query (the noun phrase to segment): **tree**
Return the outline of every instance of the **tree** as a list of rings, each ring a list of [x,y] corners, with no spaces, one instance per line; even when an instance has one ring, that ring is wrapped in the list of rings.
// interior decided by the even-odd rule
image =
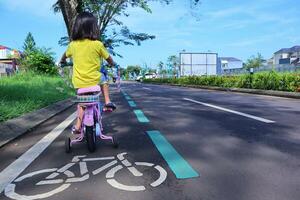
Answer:
[[[103,40],[105,46],[111,50],[112,54],[117,54],[114,52],[114,48],[123,45],[134,45],[133,41],[134,42],[139,45],[140,45],[142,41],[155,38],[154,34],[153,36],[146,33],[134,33],[129,30],[127,26],[117,19],[117,17],[122,16],[130,16],[126,11],[129,7],[137,7],[141,8],[147,12],[151,14],[151,10],[148,3],[158,1],[165,4],[169,4],[172,0],[58,0],[53,6],[55,12],[62,12],[63,17],[68,31],[68,36],[70,37],[76,15],[82,11],[87,10],[91,12],[96,16],[98,20],[98,24],[100,31],[100,38],[102,42]],[[67,44],[69,40],[68,37],[64,37],[60,40],[60,44],[63,45]],[[191,8],[199,4],[199,0],[187,0],[191,2]]]
[[[162,73],[164,67],[164,63],[161,61],[160,61],[157,66],[158,66],[159,74],[163,74]]]
[[[261,66],[264,60],[263,56],[259,53],[257,53],[257,56],[254,56],[254,55],[249,58],[245,64],[244,67],[245,68],[248,70],[251,68],[257,68]]]
[[[25,41],[24,42],[23,49],[25,53],[26,54],[27,54],[35,50],[36,48],[36,44],[34,40],[33,35],[32,36],[31,32],[29,32],[26,37]]]
[[[135,76],[140,74],[142,70],[142,68],[138,65],[130,65],[132,66],[127,66],[127,70],[126,68],[127,73],[131,75],[131,76]]]
[[[170,56],[169,56],[167,60],[168,64],[172,69],[172,73],[175,78],[177,75],[178,70],[179,66],[179,59],[176,55],[172,55]]]

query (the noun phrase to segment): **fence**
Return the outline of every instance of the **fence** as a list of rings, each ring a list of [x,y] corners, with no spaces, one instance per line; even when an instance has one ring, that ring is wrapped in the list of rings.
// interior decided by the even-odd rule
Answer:
[[[273,70],[279,72],[300,72],[300,65],[295,66],[295,65],[270,65],[266,66],[261,66],[257,68],[254,68],[254,73],[257,72],[267,71],[271,71]],[[224,71],[222,71],[222,75],[228,75],[241,74],[245,74],[249,73],[249,71],[243,68],[241,69],[232,69]]]
[[[12,74],[14,70],[12,65],[10,64],[0,63],[0,77],[10,75]]]

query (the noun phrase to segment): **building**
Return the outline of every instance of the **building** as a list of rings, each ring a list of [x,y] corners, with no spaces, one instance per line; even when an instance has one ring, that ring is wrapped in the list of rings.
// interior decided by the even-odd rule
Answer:
[[[10,48],[2,45],[0,45],[0,63],[2,63],[11,64],[14,58],[19,58],[21,54],[21,52],[15,49]]]
[[[4,75],[10,75],[15,71],[18,69],[16,58],[19,58],[21,54],[21,52],[17,50],[1,45],[0,46],[0,77]]]
[[[278,51],[274,53],[274,64],[277,65],[300,65],[300,46],[294,46],[290,48],[283,48]]]
[[[243,61],[233,57],[220,57],[221,63],[221,69],[224,71],[234,69],[239,69],[243,68]]]

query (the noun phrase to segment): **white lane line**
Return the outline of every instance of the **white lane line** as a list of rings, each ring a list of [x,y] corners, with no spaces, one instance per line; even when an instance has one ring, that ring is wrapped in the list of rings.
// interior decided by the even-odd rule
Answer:
[[[61,123],[43,138],[33,146],[21,156],[2,171],[1,170],[0,177],[0,194],[4,189],[8,184],[9,184],[16,178],[35,160],[53,141],[63,132],[65,128],[69,126],[75,118],[76,117],[76,113],[74,113],[71,115],[65,120]]]
[[[270,120],[263,118],[248,114],[232,110],[218,106],[217,106],[210,104],[202,102],[197,101],[192,99],[187,98],[183,98],[184,100],[192,102],[206,106],[210,107],[224,111],[232,113],[246,117],[256,120],[267,123],[275,123],[275,121]]]
[[[148,90],[153,90],[151,88],[143,87],[141,88]]]

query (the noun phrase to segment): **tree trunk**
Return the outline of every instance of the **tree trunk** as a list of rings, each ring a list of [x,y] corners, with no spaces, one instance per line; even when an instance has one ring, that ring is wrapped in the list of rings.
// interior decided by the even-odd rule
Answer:
[[[80,12],[81,8],[81,4],[82,4],[81,0],[58,0],[61,11],[62,14],[67,28],[69,38],[71,39],[71,34],[73,29],[73,25],[76,17],[79,12]]]

